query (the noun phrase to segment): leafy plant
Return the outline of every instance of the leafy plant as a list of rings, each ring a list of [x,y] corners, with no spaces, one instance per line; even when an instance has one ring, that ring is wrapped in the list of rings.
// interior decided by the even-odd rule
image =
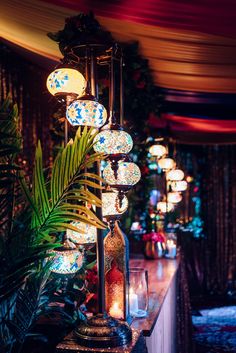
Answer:
[[[86,171],[97,161],[101,160],[102,156],[92,151],[94,136],[94,131],[85,129],[78,129],[74,141],[70,140],[66,147],[59,152],[54,162],[50,177],[45,178],[43,167],[42,152],[40,141],[36,149],[32,188],[28,187],[23,171],[15,162],[21,146],[21,138],[18,128],[18,118],[17,109],[8,98],[0,111],[0,135],[1,139],[0,150],[0,183],[1,187],[0,200],[2,207],[0,211],[0,218],[3,223],[0,235],[0,264],[1,268],[0,279],[0,350],[5,353],[20,352],[30,329],[37,319],[45,306],[48,276],[50,272],[50,263],[45,265],[45,258],[51,257],[51,250],[60,245],[58,236],[67,229],[77,229],[70,224],[73,220],[87,223],[103,229],[104,225],[89,208],[85,206],[85,202],[100,207],[102,202],[88,188],[100,188],[100,178],[96,175]]]

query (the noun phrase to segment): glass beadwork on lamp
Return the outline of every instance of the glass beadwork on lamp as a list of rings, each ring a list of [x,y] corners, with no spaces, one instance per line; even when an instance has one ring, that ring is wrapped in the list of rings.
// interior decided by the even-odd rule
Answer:
[[[73,243],[78,244],[82,244],[80,245],[87,244],[91,244],[96,242],[97,238],[97,229],[95,226],[87,224],[83,222],[72,222],[71,225],[72,225],[78,229],[78,231],[75,231],[71,229],[67,229],[67,236]]]
[[[114,191],[108,191],[102,193],[102,209],[103,217],[107,219],[115,218],[120,216],[121,215],[127,210],[128,206],[128,200],[126,196],[122,194],[122,198],[120,200],[118,192]]]
[[[158,162],[159,167],[162,169],[164,170],[162,171],[167,171],[173,169],[175,166],[175,161],[171,158],[161,158]]]
[[[86,86],[86,81],[84,77],[78,70],[70,68],[65,67],[65,68],[62,67],[55,70],[48,76],[46,85],[48,90],[53,96],[60,95],[68,95],[72,94],[73,95],[80,96],[84,93]]]
[[[76,248],[75,244],[74,244],[67,239],[64,242],[62,247],[55,250],[52,252],[56,255],[53,258],[53,262],[50,268],[53,273],[64,275],[68,275],[73,274],[80,270],[83,264],[83,254]]]
[[[184,176],[184,172],[180,169],[174,169],[176,170],[172,170],[168,172],[167,171],[166,178],[167,180],[174,181],[179,181],[183,180]]]
[[[157,210],[161,212],[162,213],[166,213],[172,211],[174,209],[174,205],[172,203],[163,201],[161,201],[157,203]]]
[[[154,145],[152,145],[149,149],[149,153],[154,157],[160,158],[166,155],[167,154],[167,150],[165,146],[158,144]]]
[[[171,203],[179,203],[182,199],[182,195],[178,192],[168,192],[167,195],[167,201]]]
[[[187,188],[187,182],[185,180],[181,180],[179,181],[175,181],[171,182],[171,187],[172,191],[176,191],[181,192],[186,190]]]
[[[108,154],[126,154],[130,152],[133,146],[133,141],[130,135],[126,132],[121,129],[114,129],[108,130],[110,129],[104,129],[103,131],[99,132],[99,133],[95,138],[94,143],[95,141],[94,150],[97,152]]]
[[[139,181],[141,177],[141,173],[139,167],[134,163],[132,162],[120,161],[118,162],[117,163],[117,171],[114,167],[113,169],[111,162],[109,162],[107,166],[104,168],[103,173],[103,177],[108,184],[114,187],[119,187],[119,186],[123,187],[127,187],[135,185]]]
[[[107,112],[104,106],[95,100],[83,99],[80,100],[76,100],[71,103],[67,109],[66,113],[66,117],[70,124],[76,126],[86,126],[98,128],[102,127],[105,123],[107,119]]]

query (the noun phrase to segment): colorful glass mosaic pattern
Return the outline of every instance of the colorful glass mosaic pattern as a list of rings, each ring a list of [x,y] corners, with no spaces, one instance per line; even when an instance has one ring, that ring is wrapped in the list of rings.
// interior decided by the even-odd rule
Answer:
[[[136,164],[131,162],[119,161],[118,164],[117,177],[116,179],[115,174],[109,162],[103,171],[103,177],[108,184],[111,185],[130,186],[135,185],[139,181],[141,177],[141,173],[139,168]]]
[[[66,274],[73,274],[80,270],[83,264],[83,254],[78,250],[74,249],[72,250],[54,251],[55,255],[53,259],[53,263],[51,266],[51,271],[55,273],[68,275]]]
[[[71,125],[78,126],[86,126],[98,128],[102,127],[105,123],[107,119],[107,112],[104,106],[99,103],[95,101],[89,100],[75,100],[75,101],[71,103],[69,107],[67,109],[66,116]]]
[[[162,145],[156,144],[158,145],[152,145],[149,150],[149,153],[154,157],[160,158],[164,156],[165,154],[166,156],[167,151],[166,147]]]
[[[178,192],[169,192],[167,195],[167,201],[171,203],[175,203],[173,204],[180,202],[182,199],[182,195]]]
[[[161,158],[158,162],[159,167],[165,171],[167,171],[173,169],[175,167],[175,163],[173,159],[169,158]]]
[[[167,180],[176,181],[181,181],[184,177],[184,172],[180,169],[177,169],[169,171],[166,175]]]
[[[128,206],[128,200],[126,196],[124,195],[120,204],[118,196],[118,193],[114,191],[110,192],[108,192],[102,193],[102,209],[103,217],[110,217],[120,215],[124,213],[127,210]]]
[[[130,152],[133,146],[133,141],[130,135],[126,132],[122,130],[103,130],[95,137],[95,141],[94,150],[97,152],[109,154],[126,154]]]
[[[62,68],[54,70],[48,77],[47,80],[47,88],[49,92],[53,95],[60,94],[76,94],[79,96],[83,95],[86,85],[86,81],[83,75],[78,71],[74,69],[68,68]]]
[[[172,211],[174,209],[174,205],[173,204],[169,202],[165,202],[161,201],[162,202],[158,202],[157,205],[157,210],[161,212],[162,213],[166,213]]]
[[[187,188],[187,182],[184,180],[180,180],[182,181],[175,181],[171,183],[172,192],[173,191],[179,191],[177,192],[185,191]]]
[[[78,228],[78,232],[75,231],[70,229],[67,229],[67,236],[69,240],[76,244],[87,244],[94,243],[96,242],[97,234],[97,228],[94,226],[87,224],[83,222],[72,222],[71,224],[77,228]]]

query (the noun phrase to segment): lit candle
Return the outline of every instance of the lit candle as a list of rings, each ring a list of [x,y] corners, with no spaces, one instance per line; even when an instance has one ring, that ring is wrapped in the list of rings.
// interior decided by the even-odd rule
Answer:
[[[134,293],[134,292],[132,288],[130,288],[129,298],[130,308],[130,312],[132,316],[132,314],[135,315],[138,311],[138,295]]]
[[[173,240],[167,240],[168,256],[168,257],[173,258],[177,257],[176,256],[176,246]]]
[[[110,309],[109,312],[109,314],[113,317],[117,319],[122,319],[123,317],[123,313],[120,307],[119,308],[119,304],[118,302],[114,302],[114,303]]]

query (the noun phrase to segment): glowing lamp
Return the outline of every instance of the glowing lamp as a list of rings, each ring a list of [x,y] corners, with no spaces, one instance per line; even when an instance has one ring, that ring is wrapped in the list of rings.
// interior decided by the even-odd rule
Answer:
[[[161,158],[158,162],[159,167],[164,171],[167,171],[173,169],[175,166],[175,161],[173,159],[169,158]]]
[[[156,145],[152,145],[149,149],[149,153],[154,157],[160,158],[167,154],[167,150],[165,146],[157,144]]]
[[[171,203],[179,203],[182,199],[182,195],[180,193],[176,192],[169,192],[167,195],[167,201]]]
[[[102,195],[102,209],[103,217],[108,219],[111,218],[115,218],[120,215],[124,213],[127,210],[128,206],[128,201],[127,197],[123,194],[121,201],[119,200],[119,196],[117,192],[113,191],[109,192],[103,192]]]
[[[174,181],[181,181],[184,177],[184,172],[180,169],[174,169],[176,170],[172,170],[168,172],[167,172],[166,176],[167,180]]]
[[[83,75],[78,71],[74,69],[64,67],[66,68],[59,68],[55,70],[48,76],[46,85],[48,90],[53,96],[58,95],[68,95],[72,94],[73,95],[80,96],[84,93],[86,85],[86,81]]]
[[[108,164],[104,169],[103,172],[103,177],[108,184],[114,186],[131,186],[135,185],[139,181],[141,177],[141,173],[139,168],[136,164],[131,162],[119,161],[117,165],[117,170],[114,170],[110,162]]]
[[[185,180],[181,180],[179,181],[175,181],[171,183],[171,187],[172,191],[179,192],[185,191],[187,188],[187,182]]]
[[[71,125],[78,126],[86,126],[98,128],[102,127],[105,123],[107,119],[107,112],[104,106],[96,101],[94,100],[82,99],[80,100],[76,100],[71,103],[67,109],[66,113],[66,117]]]
[[[172,211],[174,209],[174,205],[172,203],[168,202],[161,201],[157,203],[157,207],[158,211],[160,211],[162,213],[166,213]]]
[[[95,226],[87,224],[83,222],[72,222],[71,225],[72,225],[78,229],[78,231],[70,230],[72,229],[67,229],[67,236],[73,243],[78,244],[82,244],[80,245],[87,244],[91,244],[96,242],[97,236],[97,229]]]
[[[133,146],[133,142],[131,136],[126,132],[122,130],[108,130],[108,129],[100,132],[95,138],[94,143],[95,141],[94,150],[97,152],[109,154],[126,154],[130,152]]]
[[[55,254],[53,258],[53,262],[50,268],[53,273],[64,275],[70,275],[75,273],[80,270],[83,264],[83,254],[76,248],[75,244],[71,243],[67,238],[62,247],[55,250],[52,252]]]

